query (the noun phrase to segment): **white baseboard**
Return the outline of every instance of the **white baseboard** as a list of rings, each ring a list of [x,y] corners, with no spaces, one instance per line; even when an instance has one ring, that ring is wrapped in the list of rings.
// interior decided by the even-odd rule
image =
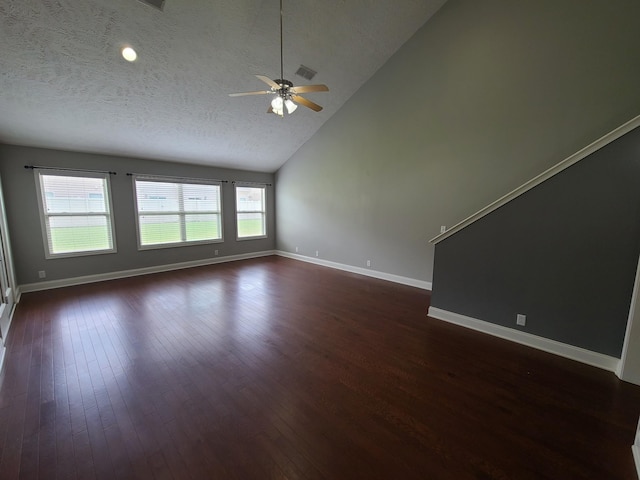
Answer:
[[[276,254],[280,256],[340,270],[384,280],[428,290],[432,290],[432,283],[407,277],[400,276],[378,271],[339,263],[321,259],[287,252],[278,250]]]
[[[525,332],[509,328],[434,307],[429,307],[428,316],[495,336],[574,360],[616,373],[620,359],[559,342]]]
[[[23,293],[52,289],[70,286],[130,277],[155,273],[159,273],[182,269],[256,258],[275,255],[276,251],[270,250],[269,251],[255,252],[244,254],[210,258],[200,260],[184,262],[120,271],[63,279],[20,285],[18,288],[18,298]]]
[[[20,285],[16,290],[16,301],[19,302],[21,294],[25,293],[103,281],[188,268],[215,264],[261,257],[276,255],[367,276],[428,290],[432,289],[432,283],[428,282],[378,271],[353,266],[281,251],[268,250],[270,251],[255,252],[247,254],[211,258],[194,261],[155,266],[128,270],[48,281]]]

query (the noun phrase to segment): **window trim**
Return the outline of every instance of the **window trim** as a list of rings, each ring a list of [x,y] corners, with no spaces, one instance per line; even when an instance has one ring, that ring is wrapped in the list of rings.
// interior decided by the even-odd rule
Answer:
[[[135,214],[137,246],[139,251],[192,246],[199,245],[215,244],[224,242],[223,194],[222,187],[222,181],[218,180],[200,179],[179,177],[144,175],[132,174],[133,198]],[[154,212],[145,212],[146,215],[176,215],[182,218],[190,214],[215,214],[219,215],[220,239],[213,239],[175,242],[147,245],[142,245],[141,239],[140,220],[140,212],[138,208],[137,186],[136,181],[151,181],[161,183],[170,183],[180,185],[188,184],[217,186],[219,190],[219,209],[217,212],[201,211],[190,211]],[[185,235],[186,222],[180,221],[181,236]],[[183,199],[179,198],[179,205],[182,205]]]
[[[36,186],[36,190],[45,258],[50,259],[67,258],[98,255],[117,253],[117,248],[116,233],[109,172],[97,172],[67,169],[62,169],[48,168],[46,173],[34,168],[34,177]],[[78,177],[83,178],[99,178],[104,180],[105,204],[108,209],[106,213],[81,213],[75,214],[71,212],[67,214],[56,214],[52,215],[45,211],[45,208],[42,176]],[[47,227],[49,217],[64,216],[106,216],[111,232],[112,247],[110,249],[94,250],[85,250],[72,252],[54,253],[50,251],[49,242],[49,237]]]
[[[236,240],[239,241],[262,239],[268,238],[268,223],[267,218],[268,213],[267,208],[267,184],[259,184],[248,182],[234,182],[235,221]],[[238,202],[237,191],[238,187],[251,188],[258,188],[263,190],[263,210],[247,211],[238,212]],[[264,235],[245,236],[241,237],[239,234],[239,228],[238,219],[239,213],[259,213],[264,215]]]

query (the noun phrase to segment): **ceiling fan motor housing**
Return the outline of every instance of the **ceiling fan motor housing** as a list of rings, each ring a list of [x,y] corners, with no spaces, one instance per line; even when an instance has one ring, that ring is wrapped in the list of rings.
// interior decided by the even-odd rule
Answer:
[[[274,79],[274,82],[281,86],[282,89],[286,89],[291,88],[293,87],[293,83],[291,81],[284,79]]]

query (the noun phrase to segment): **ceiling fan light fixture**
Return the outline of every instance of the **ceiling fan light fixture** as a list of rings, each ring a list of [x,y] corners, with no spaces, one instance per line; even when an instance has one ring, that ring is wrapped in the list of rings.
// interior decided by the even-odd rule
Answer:
[[[284,102],[283,98],[279,95],[272,100],[271,105],[273,113],[274,113],[280,116],[283,116]]]
[[[287,113],[291,114],[299,107],[289,98],[284,101],[284,105],[286,106],[287,112]]]
[[[274,110],[282,110],[283,106],[283,102],[284,104],[282,97],[278,95],[272,100],[271,105]]]

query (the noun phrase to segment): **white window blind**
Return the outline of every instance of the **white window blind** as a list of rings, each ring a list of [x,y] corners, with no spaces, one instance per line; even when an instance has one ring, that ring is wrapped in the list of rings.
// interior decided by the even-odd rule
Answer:
[[[108,253],[115,252],[114,232],[109,185],[109,175],[106,173],[35,171],[38,187],[39,204],[47,257],[84,255],[96,253]]]
[[[196,243],[208,243],[222,241],[221,187],[219,182],[173,180],[164,178],[143,177],[135,176],[134,181],[137,212],[139,248],[155,248],[166,246],[190,245]]]
[[[259,238],[267,236],[266,227],[266,187],[262,186],[249,186],[240,184],[235,186],[236,197],[237,235],[237,239],[250,238]]]

